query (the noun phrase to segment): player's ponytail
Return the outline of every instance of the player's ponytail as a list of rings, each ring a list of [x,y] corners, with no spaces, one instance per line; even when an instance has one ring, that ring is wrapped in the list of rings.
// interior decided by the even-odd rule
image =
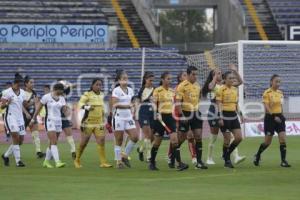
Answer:
[[[202,96],[205,97],[206,97],[209,92],[210,92],[209,88],[209,84],[211,83],[213,79],[215,74],[215,70],[211,70],[206,80],[202,89]]]

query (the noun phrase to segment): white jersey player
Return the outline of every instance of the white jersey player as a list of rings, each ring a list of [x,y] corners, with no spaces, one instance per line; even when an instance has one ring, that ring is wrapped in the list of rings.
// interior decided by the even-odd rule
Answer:
[[[112,105],[114,110],[113,119],[113,126],[115,138],[115,149],[114,147],[115,155],[115,159],[117,163],[117,168],[124,168],[124,163],[127,167],[131,167],[128,158],[129,155],[132,151],[135,145],[138,140],[138,134],[136,128],[135,123],[131,109],[132,107],[131,100],[134,95],[133,91],[128,85],[128,77],[126,71],[122,71],[117,74],[117,79],[120,85],[113,90],[112,95]],[[121,148],[123,141],[123,137],[125,130],[129,137],[130,138],[125,148],[125,151],[123,155],[121,153]]]
[[[9,166],[9,157],[12,153],[14,155],[17,167],[23,167],[26,165],[21,161],[20,146],[23,142],[25,133],[25,126],[23,116],[23,110],[27,118],[31,118],[28,112],[26,112],[23,106],[26,104],[26,98],[24,90],[20,89],[24,81],[22,76],[16,72],[14,82],[11,88],[6,89],[3,93],[1,100],[1,107],[6,108],[5,119],[5,125],[8,131],[12,137],[12,145],[10,145],[8,149],[2,156],[3,161],[5,166]]]
[[[54,168],[50,163],[51,158],[53,157],[57,168],[65,167],[65,163],[61,162],[59,158],[59,154],[57,146],[57,133],[60,133],[62,130],[62,125],[61,112],[64,112],[66,115],[67,109],[65,99],[63,95],[64,87],[61,83],[56,83],[53,88],[53,91],[43,96],[40,101],[35,112],[31,123],[34,123],[34,119],[39,113],[42,107],[45,106],[46,113],[45,120],[45,126],[50,144],[46,151],[46,155],[45,159],[43,163],[43,167],[48,168]]]

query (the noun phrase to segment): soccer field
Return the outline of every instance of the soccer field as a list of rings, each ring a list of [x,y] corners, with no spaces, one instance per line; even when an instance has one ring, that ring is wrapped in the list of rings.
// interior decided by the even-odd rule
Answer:
[[[292,167],[288,169],[279,167],[280,161],[279,151],[277,138],[274,138],[274,143],[263,155],[262,167],[253,167],[252,158],[263,138],[246,138],[239,148],[240,153],[247,156],[247,161],[237,166],[234,170],[224,169],[222,160],[219,158],[221,153],[221,138],[216,145],[215,161],[219,163],[206,171],[194,170],[191,164],[185,143],[182,148],[184,161],[189,162],[191,168],[187,171],[179,172],[168,169],[165,158],[168,141],[164,141],[158,155],[158,166],[161,171],[148,171],[146,163],[138,162],[136,151],[132,155],[132,168],[123,170],[112,169],[99,169],[98,164],[98,158],[96,152],[96,145],[92,142],[86,150],[82,159],[83,169],[75,169],[69,153],[69,148],[66,143],[59,144],[61,159],[68,164],[66,168],[60,169],[45,169],[41,167],[42,161],[35,158],[33,145],[29,144],[22,145],[22,156],[27,168],[16,168],[14,161],[11,157],[11,167],[4,167],[1,162],[0,177],[0,200],[20,199],[57,200],[107,199],[136,199],[140,200],[155,199],[208,199],[212,200],[217,199],[227,200],[231,199],[254,200],[252,199],[268,200],[285,199],[290,200],[299,198],[300,174],[299,167],[300,163],[299,150],[300,137],[288,137],[288,159]],[[113,149],[111,141],[107,146],[108,156],[113,163]],[[0,151],[4,152],[8,145],[0,145]],[[204,154],[206,158],[206,145]]]

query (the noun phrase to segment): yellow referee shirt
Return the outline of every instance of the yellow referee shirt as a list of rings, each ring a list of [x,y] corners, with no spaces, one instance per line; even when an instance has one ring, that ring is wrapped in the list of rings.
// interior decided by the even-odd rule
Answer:
[[[162,86],[156,88],[153,93],[153,99],[156,104],[158,108],[158,112],[162,114],[171,114],[173,109],[173,105],[174,101],[173,102],[174,96],[174,90],[170,88],[166,89]]]
[[[230,88],[225,85],[223,85],[217,90],[216,95],[216,100],[221,102],[222,104],[222,111],[236,111],[237,109],[238,97],[238,93],[237,88],[233,86],[231,87]]]
[[[265,90],[263,94],[263,103],[264,103],[269,105],[271,114],[275,114],[282,113],[282,106],[284,98],[282,91],[278,90],[276,90],[276,91],[271,88]]]
[[[200,87],[199,83],[196,82],[192,84],[192,83],[187,80],[185,80],[178,85],[176,92],[176,100],[178,100],[182,102],[182,110],[191,112],[196,111],[199,109],[200,97],[200,91],[201,87]]]

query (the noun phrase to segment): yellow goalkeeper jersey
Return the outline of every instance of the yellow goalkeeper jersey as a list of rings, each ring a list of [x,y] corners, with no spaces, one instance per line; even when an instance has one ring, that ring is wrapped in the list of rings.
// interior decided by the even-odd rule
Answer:
[[[84,118],[83,116],[82,122],[91,123],[102,123],[104,119],[104,94],[101,92],[98,94],[92,91],[87,91],[89,92],[85,92],[81,97],[79,103],[79,107],[84,109],[84,106],[90,106],[90,109],[85,109]]]

